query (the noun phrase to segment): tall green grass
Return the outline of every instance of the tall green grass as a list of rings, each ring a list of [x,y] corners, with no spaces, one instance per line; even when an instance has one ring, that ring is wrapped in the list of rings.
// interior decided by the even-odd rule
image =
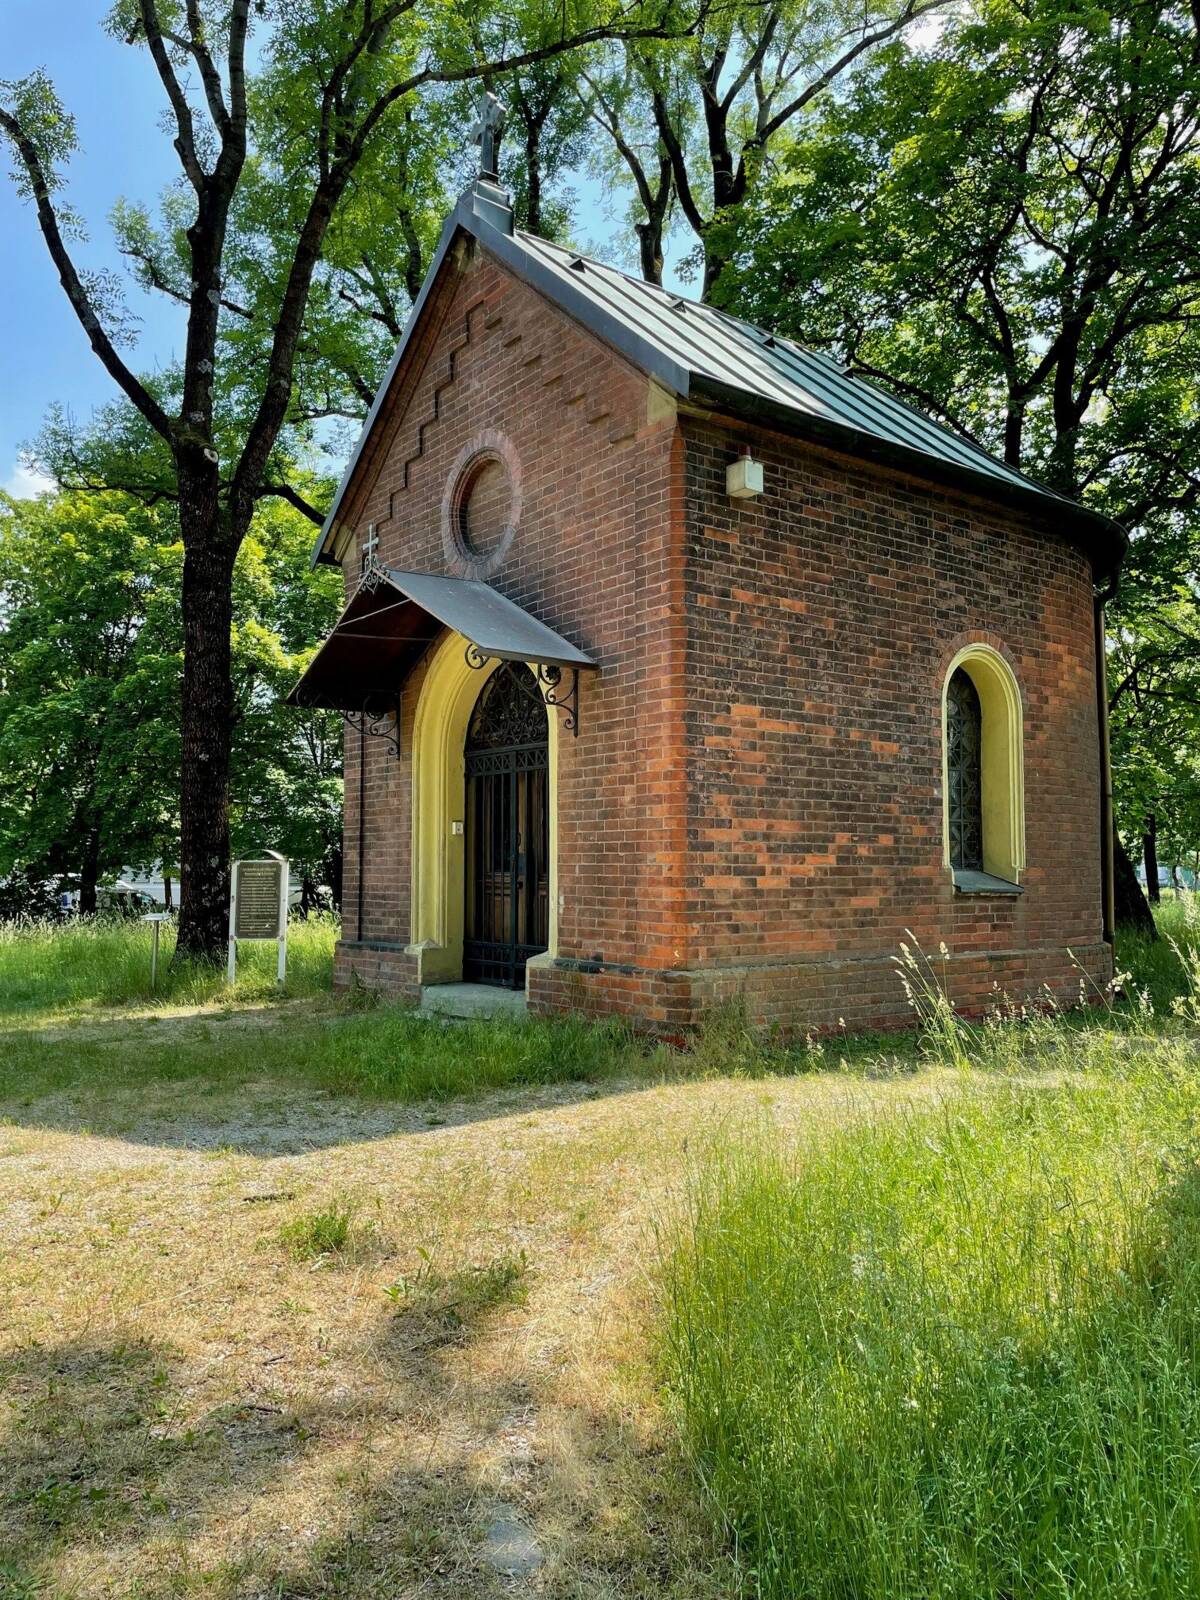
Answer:
[[[143,921],[113,917],[96,917],[66,922],[34,922],[0,925],[0,1015],[41,1011],[67,1011],[154,1001],[193,1005],[226,995],[242,1000],[276,995],[276,944],[248,943],[239,946],[238,981],[233,991],[226,988],[224,963],[216,967],[192,964],[175,971],[171,966],[175,935],[173,922],[161,924],[158,991],[150,991],[151,926]],[[329,916],[313,916],[305,920],[293,919],[289,926],[286,994],[297,995],[326,991],[331,987],[333,946],[338,936],[338,922]]]
[[[1099,1070],[1049,1083],[965,1080],[937,1107],[859,1125],[789,1154],[761,1139],[736,1145],[700,1170],[665,1269],[663,1354],[667,1382],[686,1447],[760,1594],[768,1600],[1042,1600],[1051,1596],[1169,1600],[1200,1594],[1200,1089],[1192,1047],[1178,1041],[1148,1045],[1132,1071]]]
[[[311,1054],[303,1058],[302,1069],[315,1074],[323,1088],[373,1099],[440,1100],[515,1086],[596,1081],[618,1075],[650,1075],[666,1070],[668,1049],[638,1036],[618,1020],[596,1023],[579,1016],[544,1018],[489,1018],[450,1023],[404,1009],[391,1007],[323,1028]]]
[[[1186,891],[1176,894],[1168,890],[1154,914],[1159,938],[1152,941],[1128,932],[1119,933],[1116,953],[1117,965],[1129,978],[1129,986],[1145,997],[1158,1017],[1169,1015],[1176,1001],[1193,991],[1196,964],[1200,958],[1200,893]]]
[[[616,1023],[591,1023],[579,1017],[476,1020],[453,1024],[396,1005],[359,1012],[290,1013],[275,1027],[249,1027],[204,1020],[186,1029],[142,1030],[134,1049],[121,1027],[110,1037],[101,1028],[63,1039],[48,1050],[36,1026],[22,1030],[13,1022],[0,1047],[0,1100],[25,1100],[60,1092],[89,1096],[99,1091],[98,1119],[115,1097],[167,1085],[202,1084],[204,1091],[235,1091],[248,1082],[300,1083],[325,1091],[371,1101],[441,1101],[514,1087],[600,1081],[617,1076],[655,1078],[667,1072],[669,1052]]]

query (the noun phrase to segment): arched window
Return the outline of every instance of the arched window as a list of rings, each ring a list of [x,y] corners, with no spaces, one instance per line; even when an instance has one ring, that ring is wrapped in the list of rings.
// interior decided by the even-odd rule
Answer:
[[[958,889],[965,892],[1017,893],[1024,864],[1023,732],[1021,698],[1015,678],[1005,659],[992,647],[978,643],[959,652],[949,666],[943,690],[944,858]]]
[[[947,719],[946,728],[950,858],[953,869],[980,871],[984,870],[981,761],[982,747],[982,712],[978,693],[969,675],[960,667],[952,674],[947,694]]]

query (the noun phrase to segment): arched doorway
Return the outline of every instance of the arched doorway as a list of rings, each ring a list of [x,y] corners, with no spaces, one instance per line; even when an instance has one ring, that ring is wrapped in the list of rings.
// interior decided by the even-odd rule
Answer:
[[[523,989],[527,960],[547,949],[549,938],[549,867],[548,716],[534,673],[522,663],[503,662],[487,680],[471,715],[465,740],[466,832],[463,980]]]

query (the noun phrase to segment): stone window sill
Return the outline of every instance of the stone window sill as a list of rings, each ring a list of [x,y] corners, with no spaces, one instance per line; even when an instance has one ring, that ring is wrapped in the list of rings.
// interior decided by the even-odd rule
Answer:
[[[1024,893],[1023,887],[1017,884],[985,872],[972,870],[953,869],[953,880],[956,893],[967,895],[983,895],[1007,897],[1016,897]]]

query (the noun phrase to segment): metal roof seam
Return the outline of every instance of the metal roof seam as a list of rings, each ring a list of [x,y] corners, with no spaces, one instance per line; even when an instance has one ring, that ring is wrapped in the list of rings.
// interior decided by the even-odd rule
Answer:
[[[750,323],[721,308],[694,302],[602,262],[528,234],[503,231],[475,210],[465,194],[444,226],[432,264],[347,467],[314,550],[314,560],[321,558],[382,406],[434,284],[460,231],[473,238],[508,268],[680,397],[706,389],[719,408],[752,415],[755,406],[777,409],[777,426],[789,427],[778,413],[806,420],[815,437],[840,437],[849,451],[877,460],[881,451],[898,450],[916,472],[919,457],[941,471],[949,469],[987,485],[1039,499],[1094,527],[1103,525],[1120,550],[1127,535],[1111,520],[1029,477],[878,384],[841,366],[829,355]]]

